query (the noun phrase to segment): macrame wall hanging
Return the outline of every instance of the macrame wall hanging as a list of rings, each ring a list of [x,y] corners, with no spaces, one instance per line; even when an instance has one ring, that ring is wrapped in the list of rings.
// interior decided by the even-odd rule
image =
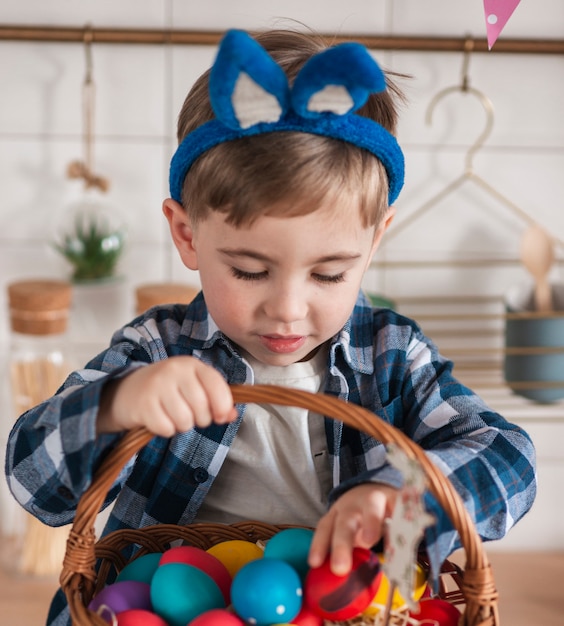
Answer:
[[[71,265],[73,282],[87,282],[105,280],[115,277],[119,260],[124,246],[124,226],[115,209],[109,206],[104,196],[110,188],[109,179],[96,173],[94,165],[94,140],[95,96],[96,88],[93,76],[92,47],[92,30],[86,27],[84,37],[84,44],[86,64],[84,81],[82,85],[83,125],[82,133],[83,149],[83,160],[74,160],[68,165],[67,174],[70,179],[83,181],[85,197],[73,205],[66,211],[59,237],[54,246]]]

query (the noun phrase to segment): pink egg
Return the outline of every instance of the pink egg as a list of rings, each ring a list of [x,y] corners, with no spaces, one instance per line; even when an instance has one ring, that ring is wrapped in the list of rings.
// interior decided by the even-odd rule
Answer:
[[[152,612],[140,609],[133,609],[122,612],[117,615],[117,626],[167,626],[167,623],[159,616]]]
[[[225,600],[227,606],[230,602],[230,590],[232,581],[232,577],[226,567],[218,558],[199,548],[192,546],[178,546],[165,551],[160,560],[159,565],[171,563],[182,563],[194,566],[210,576],[218,586]]]
[[[235,615],[227,610],[223,609],[214,609],[201,614],[189,623],[188,626],[245,626],[245,622]]]
[[[140,609],[151,610],[152,606],[150,596],[150,584],[130,580],[117,582],[107,586],[103,589],[93,598],[88,607],[91,611],[95,612],[104,611],[103,615],[104,617],[112,612],[116,614],[131,609]]]

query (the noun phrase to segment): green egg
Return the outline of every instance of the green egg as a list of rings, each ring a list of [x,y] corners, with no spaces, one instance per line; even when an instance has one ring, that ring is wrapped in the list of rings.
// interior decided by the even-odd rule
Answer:
[[[162,556],[162,553],[149,553],[137,558],[126,565],[117,576],[116,582],[127,580],[143,582],[150,584],[154,573],[159,565],[159,562]]]
[[[211,577],[196,567],[182,563],[169,563],[158,567],[153,576],[151,584],[151,599],[154,611],[172,626],[185,626],[196,617],[206,611],[217,608],[225,608],[225,601],[223,595],[218,586]]]
[[[313,530],[304,528],[289,528],[281,531],[268,540],[264,552],[264,558],[272,558],[284,561],[291,565],[298,573],[302,582],[310,569],[307,560],[313,536]]]

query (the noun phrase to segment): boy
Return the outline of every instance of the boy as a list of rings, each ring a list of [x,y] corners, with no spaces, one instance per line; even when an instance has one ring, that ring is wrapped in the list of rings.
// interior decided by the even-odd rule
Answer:
[[[498,539],[531,507],[535,493],[534,449],[527,435],[495,413],[451,375],[452,364],[444,360],[414,322],[386,309],[372,309],[360,290],[362,278],[394,214],[393,204],[403,183],[403,156],[393,136],[397,115],[392,93],[398,94],[364,48],[353,43],[326,49],[314,37],[283,31],[265,33],[255,39],[235,30],[225,36],[213,68],[199,79],[187,98],[179,117],[179,146],[170,166],[171,197],[162,206],[183,264],[201,274],[202,291],[191,305],[154,308],[115,334],[110,348],[68,379],[57,395],[20,418],[10,437],[6,470],[13,493],[26,508],[50,525],[68,523],[101,458],[125,430],[142,424],[157,436],[126,468],[107,502],[117,498],[105,531],[157,523],[228,522],[252,518],[269,522],[316,525],[309,561],[315,567],[330,553],[333,572],[348,573],[353,546],[370,547],[381,539],[384,519],[391,514],[401,477],[386,463],[383,446],[359,432],[305,411],[248,406],[238,415],[227,383],[273,383],[333,394],[369,409],[397,426],[422,446],[454,483],[484,539]],[[430,495],[425,503],[438,522],[426,532],[426,548],[436,565],[459,545],[455,531]],[[67,624],[68,613],[55,601],[50,616],[51,624]]]

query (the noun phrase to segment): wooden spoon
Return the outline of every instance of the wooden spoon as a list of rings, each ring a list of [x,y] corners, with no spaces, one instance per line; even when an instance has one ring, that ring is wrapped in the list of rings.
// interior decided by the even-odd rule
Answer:
[[[552,293],[548,275],[554,261],[554,256],[553,241],[549,234],[538,224],[534,224],[526,230],[522,238],[521,245],[521,259],[523,264],[535,280],[534,297],[534,306],[536,311],[545,313],[553,311]]]

